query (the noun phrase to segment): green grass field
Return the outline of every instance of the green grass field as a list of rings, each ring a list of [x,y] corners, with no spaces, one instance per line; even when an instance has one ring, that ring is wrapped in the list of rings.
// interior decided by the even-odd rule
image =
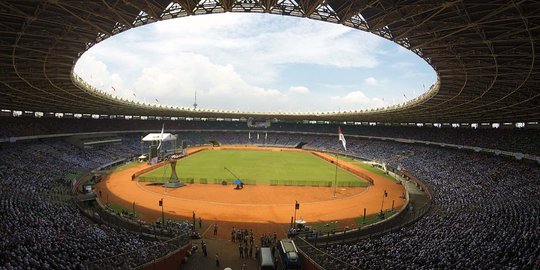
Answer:
[[[217,151],[207,150],[177,161],[176,169],[178,177],[183,181],[190,178],[193,182],[206,183],[219,183],[224,180],[230,182],[237,178],[224,169],[226,167],[246,184],[292,185],[299,186],[333,186],[336,170],[335,165],[306,152],[286,152],[247,150],[221,150]],[[167,165],[145,174],[140,177],[140,181],[164,182],[170,178],[171,168]],[[367,182],[338,167],[338,186],[368,186]]]
[[[119,214],[124,213],[126,213],[133,216],[134,217],[139,217],[140,215],[137,211],[133,212],[133,209],[129,209],[122,206],[118,204],[111,203],[107,205],[111,210]]]
[[[359,160],[354,159],[347,157],[339,157],[339,160],[343,160],[348,162],[352,162],[355,166],[366,170],[374,173],[381,176],[389,179],[395,182],[399,182],[397,179],[390,175],[385,173],[382,169],[373,166],[367,163],[365,163]]]
[[[345,230],[343,226],[334,222],[324,222],[322,223],[316,223],[312,225],[313,229],[326,235],[328,232],[336,232]],[[355,218],[356,223],[358,227],[362,227],[373,224],[377,222],[384,221],[376,213],[371,215],[367,215],[365,221],[362,216]],[[398,210],[385,210],[385,219],[387,219],[394,215],[398,213]],[[353,229],[352,227],[348,229]]]

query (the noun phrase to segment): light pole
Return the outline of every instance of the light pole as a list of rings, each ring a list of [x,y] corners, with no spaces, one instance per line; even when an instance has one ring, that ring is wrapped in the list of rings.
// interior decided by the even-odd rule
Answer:
[[[295,203],[294,217],[293,224],[293,229],[296,229],[296,213],[299,208],[299,204],[296,200]]]
[[[381,215],[383,212],[384,200],[386,196],[387,198],[388,194],[386,190],[384,190],[382,201],[381,208]]]
[[[194,211],[193,212],[192,216],[193,222],[193,229],[195,232],[196,228],[195,224],[196,220],[196,215]]]
[[[362,224],[365,224],[366,216],[366,208],[362,209],[364,210],[363,213],[363,220]]]
[[[164,213],[163,202],[163,198],[161,198],[159,202],[159,206],[161,206],[162,210],[162,223],[161,221],[162,226],[166,225],[164,223]]]

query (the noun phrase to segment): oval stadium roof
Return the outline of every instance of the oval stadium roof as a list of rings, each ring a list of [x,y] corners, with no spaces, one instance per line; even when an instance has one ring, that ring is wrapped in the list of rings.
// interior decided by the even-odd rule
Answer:
[[[540,120],[540,97],[538,59],[536,55],[540,33],[540,3],[535,1],[425,1],[301,0],[201,0],[196,0],[76,1],[65,0],[31,1],[0,1],[0,109],[31,111],[98,114],[225,118],[257,117],[292,120],[364,121],[387,122],[512,122]],[[107,94],[92,90],[72,73],[75,62],[85,50],[110,36],[134,27],[165,19],[221,12],[257,12],[304,17],[341,24],[376,34],[393,41],[412,51],[430,63],[438,74],[439,82],[425,94],[404,104],[373,110],[300,114],[239,112],[161,107],[117,99]]]

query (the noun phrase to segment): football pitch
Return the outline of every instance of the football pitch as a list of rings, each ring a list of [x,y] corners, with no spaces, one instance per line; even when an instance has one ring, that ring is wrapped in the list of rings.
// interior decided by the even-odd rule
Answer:
[[[301,186],[333,186],[336,174],[336,166],[307,152],[270,151],[255,150],[205,150],[179,160],[175,167],[179,180],[194,183],[220,183],[224,181],[230,183],[235,179],[240,179],[246,184],[288,185]],[[337,186],[368,186],[368,182],[338,167],[337,172]],[[164,182],[170,180],[171,170],[170,164],[149,172],[139,177],[139,181]]]

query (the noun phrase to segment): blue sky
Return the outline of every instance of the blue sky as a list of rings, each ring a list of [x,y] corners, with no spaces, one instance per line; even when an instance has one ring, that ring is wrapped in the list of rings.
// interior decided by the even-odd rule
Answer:
[[[190,107],[193,103],[196,90],[198,108],[235,110],[255,112],[279,111],[284,112],[311,112],[356,110],[391,105],[419,95],[435,81],[436,75],[432,68],[416,55],[397,45],[380,37],[344,26],[301,18],[262,14],[225,13],[190,17],[159,22],[126,31],[97,44],[84,54],[76,64],[75,72],[94,86],[117,96],[146,103]]]

